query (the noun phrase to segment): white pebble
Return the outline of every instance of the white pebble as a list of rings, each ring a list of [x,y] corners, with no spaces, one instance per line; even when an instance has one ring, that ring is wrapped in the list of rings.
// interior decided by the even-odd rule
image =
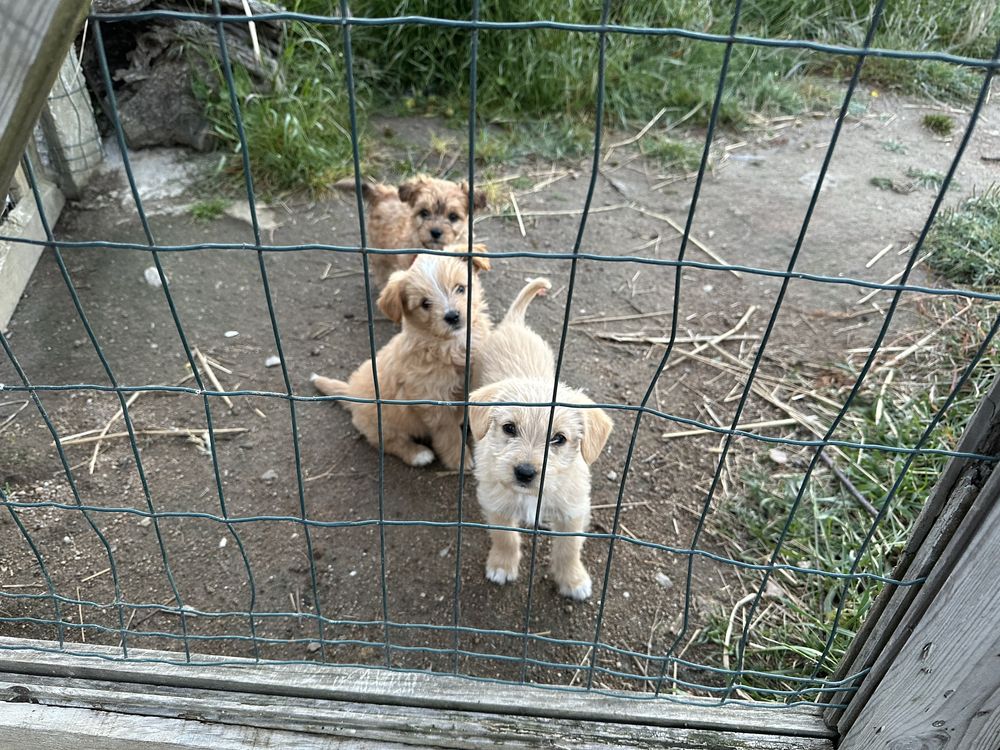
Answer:
[[[671,588],[673,585],[673,583],[669,576],[659,571],[656,575],[656,581],[661,587],[666,588]]]
[[[63,539],[63,542],[68,544],[72,542],[71,538],[69,536],[65,536]]]
[[[226,547],[227,545],[227,541],[228,541],[226,537],[221,537],[217,546],[221,549]]]
[[[278,476],[276,470],[270,469],[261,474],[259,480],[267,482],[275,480]]]
[[[622,595],[624,597],[622,598],[629,599],[630,597],[630,592],[626,591],[624,591]]]
[[[159,288],[162,287],[162,280],[155,266],[151,266],[144,270],[144,276],[146,283],[155,288]]]
[[[225,338],[231,338],[235,337],[239,335],[239,332],[235,330],[229,330],[224,333]]]
[[[607,473],[606,478],[610,481],[616,481],[618,476],[616,471],[612,470]]]
[[[265,367],[269,368],[277,366],[280,364],[281,360],[277,355],[272,355],[265,360]]]
[[[357,575],[357,571],[356,570],[352,570],[349,574],[350,577],[354,577]]]

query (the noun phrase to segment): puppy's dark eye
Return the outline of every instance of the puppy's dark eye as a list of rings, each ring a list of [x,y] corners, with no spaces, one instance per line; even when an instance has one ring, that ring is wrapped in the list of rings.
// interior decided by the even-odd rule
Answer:
[[[426,219],[430,217],[431,214],[429,210],[426,209],[422,209],[419,213],[419,217],[422,219]]]
[[[566,443],[566,437],[561,433],[557,433],[551,437],[551,444],[555,446],[560,446]]]
[[[448,218],[450,222],[457,222],[460,218],[460,216],[456,213],[453,212],[449,214]]]
[[[517,429],[514,423],[509,422],[502,425],[502,429],[505,434],[511,437],[515,437],[517,434]]]
[[[430,300],[426,298],[425,298],[421,300],[420,306],[424,309],[430,309],[432,305]]]
[[[455,290],[454,290],[456,294],[464,294],[466,291],[466,287],[460,284],[455,287]]]

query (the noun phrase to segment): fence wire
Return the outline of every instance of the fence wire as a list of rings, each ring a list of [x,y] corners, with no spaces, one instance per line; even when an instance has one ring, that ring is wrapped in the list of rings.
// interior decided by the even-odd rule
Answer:
[[[852,587],[860,583],[915,586],[922,580],[897,579],[862,570],[863,560],[911,465],[923,455],[993,462],[996,457],[927,446],[932,434],[988,350],[1000,324],[998,316],[917,441],[910,446],[835,439],[834,435],[861,392],[904,295],[948,296],[983,303],[1000,302],[1000,293],[916,285],[909,280],[986,102],[1000,59],[1000,42],[991,60],[874,47],[886,0],[875,4],[859,47],[740,35],[742,0],[735,0],[728,34],[610,24],[611,0],[602,0],[598,24],[575,24],[552,21],[502,22],[481,20],[479,0],[472,0],[468,20],[406,15],[392,18],[351,17],[347,0],[339,1],[339,15],[321,16],[284,12],[245,17],[222,14],[217,0],[211,13],[152,10],[128,14],[92,14],[89,23],[128,184],[145,241],[61,240],[46,219],[34,165],[26,157],[24,166],[44,228],[45,240],[1,239],[49,248],[76,315],[109,383],[40,384],[28,377],[7,335],[0,334],[0,343],[17,381],[0,386],[1,393],[26,394],[53,441],[73,502],[16,500],[0,486],[0,502],[27,548],[44,583],[44,594],[0,588],[0,602],[48,605],[53,616],[14,616],[0,607],[0,623],[52,627],[58,646],[0,644],[3,649],[51,650],[95,657],[198,664],[231,662],[199,659],[210,643],[229,643],[254,660],[266,659],[264,646],[318,645],[313,658],[275,660],[281,663],[344,665],[333,650],[345,646],[379,651],[379,666],[408,671],[397,657],[408,654],[445,657],[452,673],[477,680],[528,682],[531,667],[553,674],[585,673],[579,685],[556,678],[543,680],[550,689],[602,691],[601,680],[612,678],[645,691],[628,693],[637,699],[687,700],[677,690],[737,703],[745,690],[793,705],[830,693],[842,706],[861,674],[834,681],[821,677]],[[467,471],[459,469],[454,521],[402,520],[386,516],[382,408],[387,404],[462,406],[467,437],[470,382],[471,325],[466,330],[466,373],[462,400],[392,400],[382,398],[376,370],[374,400],[295,393],[289,372],[267,262],[270,254],[316,250],[359,257],[363,266],[368,349],[374,365],[377,349],[370,260],[373,255],[429,252],[421,249],[386,250],[369,247],[366,233],[352,40],[353,29],[403,25],[460,29],[468,33],[469,71],[468,164],[469,241],[466,250],[449,254],[473,257],[472,227],[476,169],[478,47],[480,31],[518,32],[542,29],[585,34],[598,51],[594,105],[593,154],[582,212],[571,249],[565,252],[489,251],[491,259],[536,258],[566,263],[569,268],[551,401],[518,405],[548,407],[547,434],[551,435],[556,405],[581,407],[557,401],[557,384],[563,369],[579,265],[631,263],[672,270],[670,334],[655,371],[637,404],[599,403],[593,407],[614,410],[632,421],[610,529],[578,534],[608,549],[591,639],[570,639],[534,632],[538,540],[567,534],[543,527],[539,502],[531,528],[517,529],[531,538],[526,602],[521,621],[503,629],[463,625],[462,599],[463,581],[462,535],[500,528],[469,519]],[[983,71],[982,86],[957,149],[901,276],[891,283],[804,272],[796,267],[867,58],[944,62]],[[738,46],[802,49],[856,60],[787,266],[782,270],[690,260],[687,251],[716,132],[733,50]],[[147,217],[120,121],[103,37],[106,25],[154,20],[186,20],[215,26],[219,59],[238,136],[253,243],[158,243]],[[341,28],[349,112],[360,243],[276,245],[263,240],[241,107],[227,45],[227,27],[253,20],[335,25]],[[587,253],[582,248],[597,184],[604,127],[606,51],[609,37],[622,34],[685,39],[723,46],[722,62],[681,241],[675,258]],[[805,439],[765,436],[740,426],[789,287],[794,280],[892,293],[877,336],[842,405],[821,438]],[[651,407],[656,385],[675,354],[685,269],[743,273],[781,282],[728,427]],[[210,250],[254,253],[283,385],[283,390],[219,389],[204,381],[162,261],[162,254]],[[120,382],[89,320],[63,255],[94,248],[109,254],[141,250],[150,253],[180,346],[194,379],[194,386],[137,385]],[[780,562],[782,547],[823,452],[830,448],[874,451],[903,461],[846,573]],[[723,440],[689,545],[678,547],[624,533],[621,522],[641,426],[651,419],[705,430]],[[712,552],[701,543],[708,517],[718,503],[725,462],[735,439],[807,449],[811,454],[774,550],[766,562],[755,563]],[[298,410],[316,401],[374,402],[379,426],[377,517],[332,521],[315,518],[306,500]],[[214,408],[223,397],[264,398],[287,404],[299,511],[295,514],[231,514],[217,442]],[[131,397],[148,392],[195,396],[201,401],[219,511],[215,513],[158,509],[130,411]],[[54,393],[115,394],[144,500],[142,508],[87,502],[44,397]],[[808,677],[745,668],[751,626],[774,573],[825,577],[841,587],[824,649]],[[680,628],[661,653],[615,645],[606,638],[606,612],[615,552],[622,544],[687,560]],[[389,558],[386,530],[434,527],[454,534],[455,562],[449,625],[394,619],[388,596]],[[177,518],[218,524],[238,550],[248,592],[244,610],[202,611],[186,603],[177,583],[168,540],[161,526]],[[698,560],[762,574],[740,630],[735,664],[728,669],[685,658],[682,646],[690,635]],[[106,556],[114,594],[110,603],[61,592],[22,513],[41,509],[80,514]],[[314,534],[327,529],[374,529],[377,534],[379,617],[334,617],[314,561],[320,550]],[[258,605],[258,580],[242,534],[247,527],[271,523],[294,524],[304,536],[312,610],[271,611]],[[117,518],[137,519],[152,526],[161,570],[171,594],[170,602],[135,601],[128,596],[107,525]],[[260,633],[262,622],[292,620],[312,623],[316,635],[280,638]],[[176,659],[135,655],[136,644],[151,638],[165,639],[181,650]],[[532,655],[539,645],[587,649],[584,661],[558,662]],[[192,619],[245,621],[246,632],[200,633],[190,626]],[[89,650],[82,642],[87,635],[118,639],[120,655]],[[513,640],[520,653],[508,654],[475,647],[482,636]],[[179,632],[139,627],[153,612],[176,616]],[[446,637],[448,646],[410,645],[398,636],[415,632]],[[513,668],[516,677],[485,676],[467,665],[476,662]],[[82,610],[111,612],[114,625],[83,621]],[[641,672],[620,667],[624,659],[647,665]],[[368,628],[378,637],[345,637]],[[546,453],[541,474],[540,498],[549,457]],[[602,657],[620,658],[612,667]],[[79,624],[70,614],[79,608]]]

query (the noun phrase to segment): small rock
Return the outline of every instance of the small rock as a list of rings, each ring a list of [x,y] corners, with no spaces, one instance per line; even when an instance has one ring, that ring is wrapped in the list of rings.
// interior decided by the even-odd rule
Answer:
[[[656,580],[657,584],[666,589],[673,588],[673,583],[670,577],[665,574],[659,571],[656,575]]]
[[[68,544],[72,542],[72,539],[68,536],[64,536],[63,541],[64,543]]]
[[[270,368],[277,366],[281,363],[281,359],[276,355],[272,355],[265,360],[265,367]]]
[[[228,541],[226,537],[221,537],[218,544],[219,549],[226,548],[227,544]]]
[[[317,356],[321,353],[322,349],[321,347],[315,347],[310,350],[310,356]]]
[[[233,338],[239,335],[239,332],[235,330],[229,330],[224,332],[224,337],[229,338]]]
[[[350,577],[354,577],[357,575],[357,571],[356,570],[352,570],[349,574]]]
[[[439,550],[438,555],[442,558],[447,557],[450,553],[451,545],[449,545]]]
[[[275,480],[278,476],[275,470],[269,469],[260,476],[260,480],[265,482],[269,482]]]
[[[624,591],[622,595],[624,599],[629,599],[630,597],[630,592],[626,591]]]
[[[149,527],[152,522],[152,518],[146,517],[140,520],[137,524],[143,527]]]
[[[618,477],[617,472],[613,470],[611,470],[606,474],[606,478],[610,481],[616,481]]]
[[[162,280],[155,266],[149,266],[144,271],[144,276],[146,283],[152,287],[157,288],[162,287]]]
[[[320,650],[322,646],[318,641],[312,641],[307,644],[307,651],[311,653],[315,653],[315,652]]]
[[[779,465],[785,465],[789,463],[789,455],[784,451],[777,448],[771,448],[768,452],[769,458],[775,463]]]

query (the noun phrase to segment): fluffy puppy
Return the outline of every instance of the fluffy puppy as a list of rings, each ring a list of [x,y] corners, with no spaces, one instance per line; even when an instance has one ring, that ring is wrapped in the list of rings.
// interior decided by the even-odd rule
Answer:
[[[487,258],[473,257],[473,286],[468,289],[468,267],[465,259],[434,254],[419,256],[410,268],[393,272],[377,301],[379,309],[394,322],[402,322],[402,330],[377,352],[376,361],[381,398],[386,399],[413,400],[462,400],[465,380],[466,328],[469,324],[474,350],[492,327],[478,284],[478,272],[490,269]],[[432,463],[436,455],[448,468],[458,468],[462,449],[462,407],[383,404],[382,423],[385,451],[415,467]],[[347,382],[312,374],[311,381],[322,394],[375,399],[372,360],[368,360],[352,374]],[[339,403],[351,413],[354,426],[377,448],[379,443],[376,404],[348,402]],[[466,322],[467,300],[471,293],[471,319]],[[471,451],[466,452],[466,468],[471,468]],[[431,448],[417,441],[429,439]],[[476,251],[485,251],[485,246],[477,246]]]
[[[542,465],[547,451],[548,455],[539,521],[559,532],[584,532],[590,524],[590,465],[600,455],[614,424],[602,409],[556,406],[550,435],[546,438],[550,406],[470,406],[470,424],[475,441],[475,475],[478,481],[477,497],[489,524],[514,527],[534,524]],[[555,365],[551,348],[524,323],[525,310],[532,299],[552,288],[548,279],[536,279],[525,285],[503,320],[477,352],[477,369],[484,386],[471,393],[469,401],[543,403],[552,401]],[[592,595],[592,581],[581,560],[582,536],[556,536],[552,541],[551,572],[561,594],[580,601]],[[491,545],[486,564],[486,578],[500,585],[517,578],[520,555],[520,534],[514,531],[490,530]],[[556,400],[567,404],[592,405],[592,401],[580,391],[559,383]]]
[[[468,218],[468,183],[464,181],[458,183],[419,175],[395,187],[383,184],[362,183],[363,197],[367,205],[366,216],[367,238],[370,247],[382,249],[424,248],[438,250],[467,238]],[[375,255],[370,260],[376,282],[381,289],[393,271],[408,268],[415,258],[414,254],[392,255]],[[486,208],[486,193],[476,189],[473,198],[474,209]],[[345,179],[334,184],[339,190],[355,193],[354,179]]]

